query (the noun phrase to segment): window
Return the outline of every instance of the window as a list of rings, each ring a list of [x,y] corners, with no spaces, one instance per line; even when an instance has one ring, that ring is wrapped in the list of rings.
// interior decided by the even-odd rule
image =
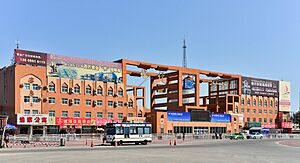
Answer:
[[[102,100],[97,100],[97,106],[102,106]]]
[[[37,84],[32,84],[32,89],[35,90],[39,90],[39,85]]]
[[[253,106],[256,106],[256,99],[254,99],[253,102]]]
[[[250,118],[247,118],[247,122],[250,122]]]
[[[250,99],[247,99],[247,104],[249,107],[250,103]]]
[[[256,122],[256,118],[253,118],[253,122]]]
[[[108,113],[108,118],[113,118],[113,113],[111,112]]]
[[[118,107],[123,107],[123,102],[122,101],[118,101]]]
[[[259,106],[262,106],[262,100],[259,100]]]
[[[32,110],[32,114],[38,114],[38,110]]]
[[[128,103],[128,108],[133,108],[133,101],[131,99]]]
[[[68,117],[68,111],[62,111],[62,117]]]
[[[74,99],[74,104],[76,105],[80,105],[80,99]]]
[[[62,98],[62,103],[63,105],[67,105],[68,103],[68,99],[66,98]]]
[[[253,109],[253,114],[256,114],[256,109]]]
[[[24,101],[25,103],[29,103],[30,101],[30,96],[24,96]]]
[[[103,94],[103,90],[102,87],[99,87],[97,90],[97,95],[102,95]]]
[[[123,90],[120,88],[118,91],[118,95],[121,96],[123,96]]]
[[[79,85],[76,84],[74,88],[74,93],[79,94],[80,94],[80,89]]]
[[[123,113],[118,113],[118,118],[121,119],[123,118]]]
[[[269,110],[269,114],[273,114],[273,111],[271,110]]]
[[[48,91],[51,92],[55,92],[55,85],[53,84],[51,85],[49,85]]]
[[[78,118],[79,116],[80,118],[80,112],[78,111],[74,111],[74,117]]]
[[[142,117],[142,113],[141,115],[139,112],[138,117]]]
[[[33,103],[38,103],[39,102],[39,98],[37,97],[32,97]]]
[[[275,101],[275,107],[278,107],[278,101]]]
[[[273,119],[272,118],[269,119],[271,124],[272,122],[273,124]]]
[[[267,100],[264,100],[264,107],[267,107]]]
[[[262,118],[259,118],[259,122],[262,122]]]
[[[97,112],[97,116],[96,114],[97,118],[102,118],[103,115],[102,112]]]
[[[133,117],[133,113],[128,113],[128,117]]]
[[[267,118],[264,118],[264,123],[267,123]]]
[[[108,106],[111,107],[113,106],[113,101],[108,101]]]
[[[26,109],[25,111],[24,109],[24,114],[30,114],[30,110]]]
[[[88,118],[91,118],[91,112],[86,112],[86,116],[84,117]]]
[[[241,100],[241,104],[244,105],[245,101],[243,97]]]
[[[90,86],[88,85],[86,88],[85,92],[87,93],[85,94],[91,94],[92,92],[90,91],[92,91]]]
[[[24,83],[24,90],[30,90],[30,84],[28,83]]]
[[[55,98],[53,97],[49,97],[49,104],[55,104]]]
[[[279,111],[275,110],[275,114],[279,113],[277,112]]]
[[[262,114],[262,110],[259,110],[259,114]]]
[[[91,100],[86,100],[86,105],[90,106],[91,104]]]
[[[267,114],[267,110],[264,110],[264,114]]]
[[[55,117],[55,111],[53,110],[49,110],[48,115],[51,117]]]
[[[108,96],[113,96],[113,88],[111,86],[108,90]]]
[[[247,113],[250,113],[250,109],[247,109]]]
[[[62,87],[62,91],[60,92],[67,93],[68,93],[68,87],[64,82],[64,85]]]
[[[270,107],[273,107],[273,101],[271,99],[270,103]]]
[[[241,112],[244,113],[244,109],[242,107]]]

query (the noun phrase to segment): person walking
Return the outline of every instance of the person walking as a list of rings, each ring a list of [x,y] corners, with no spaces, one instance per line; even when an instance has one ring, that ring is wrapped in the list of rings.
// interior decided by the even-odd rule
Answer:
[[[6,149],[7,148],[9,148],[8,144],[9,142],[9,133],[6,132],[5,135],[4,140]]]

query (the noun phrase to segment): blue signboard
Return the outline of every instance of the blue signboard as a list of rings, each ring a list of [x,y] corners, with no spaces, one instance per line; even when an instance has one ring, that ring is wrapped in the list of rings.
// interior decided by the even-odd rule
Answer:
[[[186,122],[190,122],[190,112],[167,112],[167,115],[168,121],[175,121]]]
[[[229,114],[213,114],[215,113],[211,114],[211,122],[231,122],[231,115]]]
[[[185,78],[184,77],[183,84],[183,89],[193,89],[195,86],[195,82],[193,78],[189,76]]]

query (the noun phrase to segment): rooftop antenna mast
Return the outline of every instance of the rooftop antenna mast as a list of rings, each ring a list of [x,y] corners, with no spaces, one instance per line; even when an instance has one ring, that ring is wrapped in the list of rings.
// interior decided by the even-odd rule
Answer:
[[[183,41],[183,61],[182,65],[183,63],[182,67],[186,68],[187,66],[187,62],[186,49],[187,47],[185,43],[185,38]]]

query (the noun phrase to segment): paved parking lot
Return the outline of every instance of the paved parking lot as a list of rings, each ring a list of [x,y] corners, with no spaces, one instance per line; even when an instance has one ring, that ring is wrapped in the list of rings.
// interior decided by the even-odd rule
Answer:
[[[0,162],[11,163],[33,163],[37,162],[50,163],[59,162],[63,163],[70,162],[75,163],[90,162],[162,162],[186,162],[244,162],[280,162],[298,163],[300,156],[299,157],[300,148],[290,147],[279,144],[277,140],[203,140],[201,141],[180,143],[175,146],[171,146],[164,144],[155,144],[144,146],[127,145],[122,147],[98,146],[93,148],[89,147],[58,148],[20,149],[19,150],[13,149],[7,149],[0,151]],[[297,142],[300,140],[294,140]]]

